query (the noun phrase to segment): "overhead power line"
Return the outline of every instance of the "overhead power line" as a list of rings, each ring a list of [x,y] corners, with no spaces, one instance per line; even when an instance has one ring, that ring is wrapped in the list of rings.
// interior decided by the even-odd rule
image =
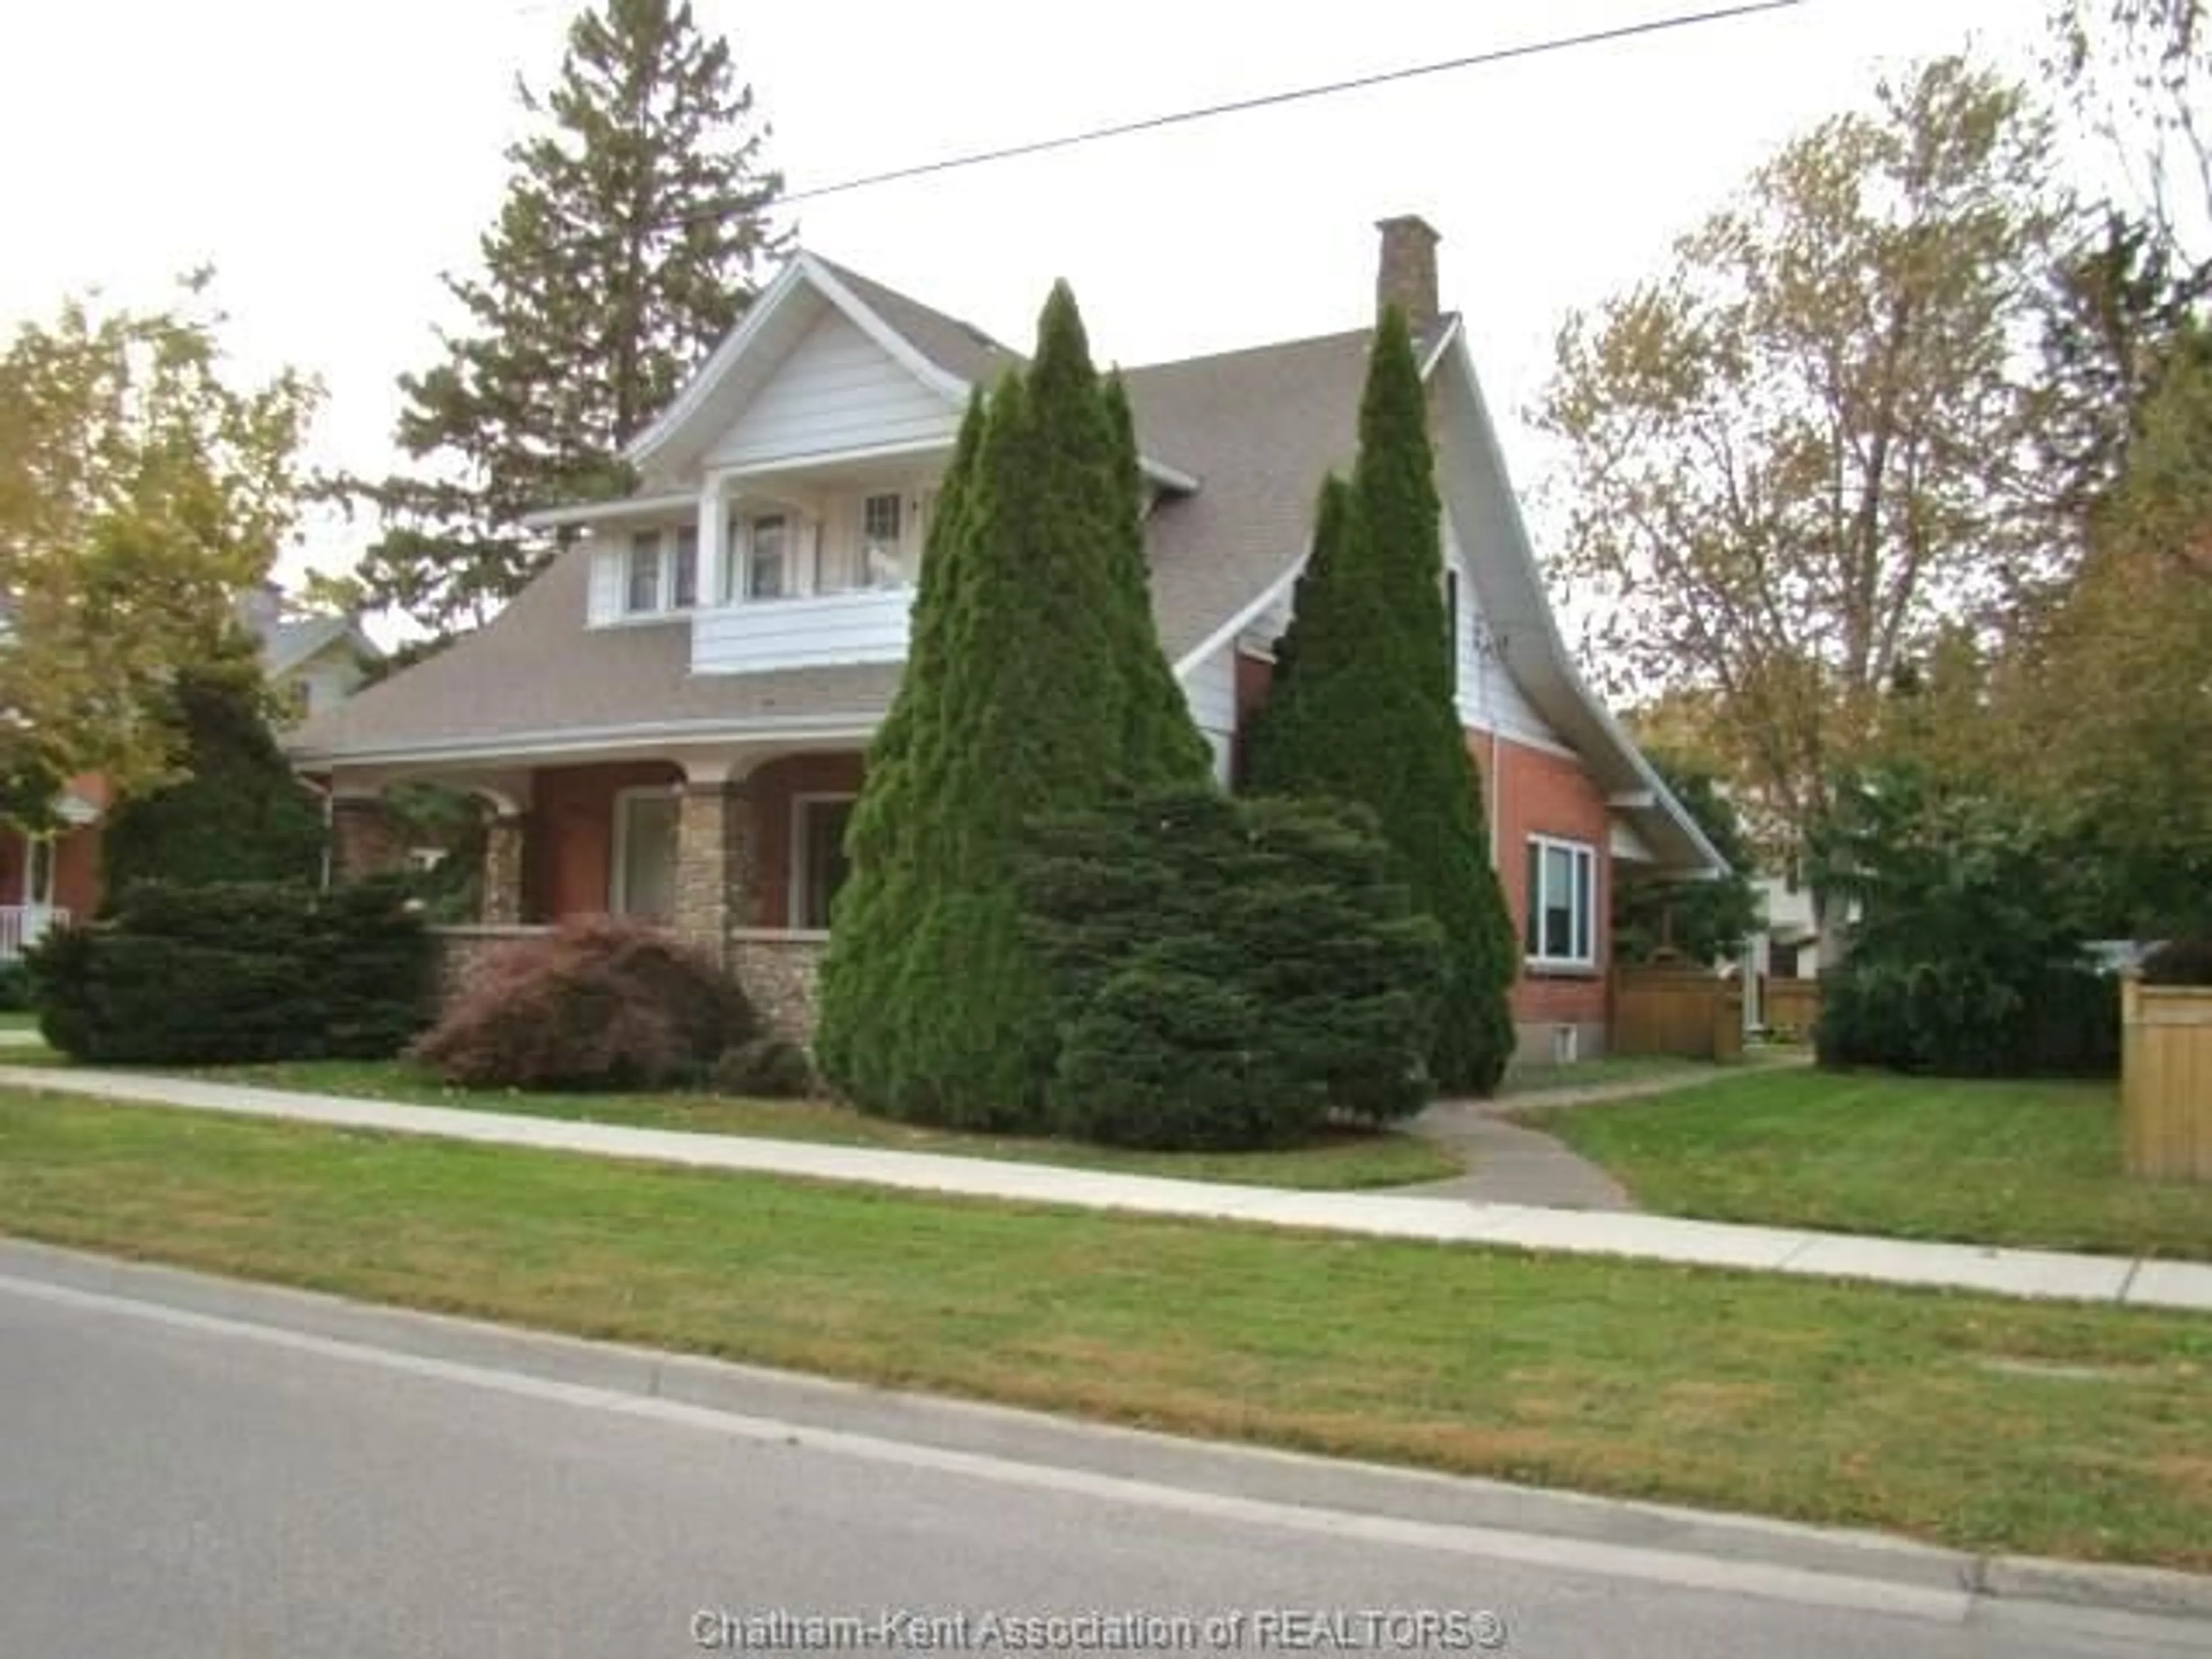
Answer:
[[[887,184],[1267,108],[1318,99],[1467,69],[1622,41],[1800,7],[1808,0],[1748,0],[1742,3],[1538,40],[1121,122],[1063,135],[950,156],[787,192],[777,198],[779,204],[811,200]],[[668,222],[674,226],[718,216],[727,210],[710,210]]]

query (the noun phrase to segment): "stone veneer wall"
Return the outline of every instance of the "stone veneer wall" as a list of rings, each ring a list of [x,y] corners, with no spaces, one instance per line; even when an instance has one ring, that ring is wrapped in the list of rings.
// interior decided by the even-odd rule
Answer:
[[[728,968],[746,991],[769,1032],[800,1044],[811,1042],[817,1015],[818,971],[830,939],[827,933],[737,928],[728,937]],[[505,945],[550,933],[550,927],[533,926],[457,925],[433,928],[439,948],[438,982],[441,1006],[465,991],[488,959]]]
[[[507,925],[453,925],[431,928],[439,948],[438,981],[441,1006],[466,990],[488,959],[507,944],[550,933],[548,927]]]
[[[818,975],[830,938],[827,933],[738,928],[729,933],[729,968],[753,1001],[769,1030],[793,1042],[811,1043],[817,1018]]]

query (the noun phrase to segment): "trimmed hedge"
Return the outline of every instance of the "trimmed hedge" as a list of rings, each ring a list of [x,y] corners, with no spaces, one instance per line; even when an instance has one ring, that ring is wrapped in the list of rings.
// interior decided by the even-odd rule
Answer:
[[[2212,986],[2212,939],[2180,939],[2166,942],[2146,954],[2140,966],[2141,981],[2148,985],[2196,987]]]
[[[465,1086],[530,1089],[619,1089],[696,1084],[703,1080],[719,1057],[756,1036],[758,1023],[740,988],[717,966],[659,930],[615,917],[585,917],[566,921],[548,936],[512,943],[490,956],[437,1024],[408,1051],[450,1082]]]
[[[1816,1047],[1820,1063],[1830,1066],[1878,1066],[1903,1072],[1956,1076],[2107,1076],[2118,1074],[2119,1056],[2119,979],[2084,968],[2053,967],[2041,972],[1993,974],[1970,964],[1918,963],[1899,967],[1875,959],[1850,958],[1824,976]]]
[[[60,930],[27,953],[41,1030],[47,1042],[81,1060],[122,1064],[198,1064],[318,1058],[390,1058],[427,1024],[435,1004],[435,945],[396,884],[375,881],[325,893],[295,884],[134,884],[117,896],[108,920]]]

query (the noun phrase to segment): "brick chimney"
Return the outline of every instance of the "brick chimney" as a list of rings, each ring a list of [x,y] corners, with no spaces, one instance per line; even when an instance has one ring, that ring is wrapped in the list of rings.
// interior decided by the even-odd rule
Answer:
[[[1378,221],[1381,239],[1376,283],[1376,315],[1378,321],[1384,309],[1394,303],[1400,308],[1417,340],[1433,327],[1440,314],[1436,247],[1441,237],[1423,218],[1413,215],[1402,215]]]

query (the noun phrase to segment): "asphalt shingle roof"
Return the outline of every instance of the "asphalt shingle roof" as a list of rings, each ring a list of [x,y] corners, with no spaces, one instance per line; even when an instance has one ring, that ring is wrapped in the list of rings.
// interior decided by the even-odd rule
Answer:
[[[794,717],[876,719],[888,708],[898,681],[896,664],[696,676],[690,672],[689,622],[586,628],[589,549],[569,549],[485,628],[307,722],[289,745],[307,758],[336,760],[561,732]],[[1370,336],[1364,330],[1127,370],[1125,376],[1142,448],[1198,478],[1195,493],[1163,496],[1148,526],[1154,611],[1170,661],[1188,656],[1261,597],[1304,556],[1313,502],[1325,470],[1347,464],[1355,449],[1358,407]],[[963,380],[987,384],[1019,358],[973,329],[839,267],[833,273],[933,362]]]

